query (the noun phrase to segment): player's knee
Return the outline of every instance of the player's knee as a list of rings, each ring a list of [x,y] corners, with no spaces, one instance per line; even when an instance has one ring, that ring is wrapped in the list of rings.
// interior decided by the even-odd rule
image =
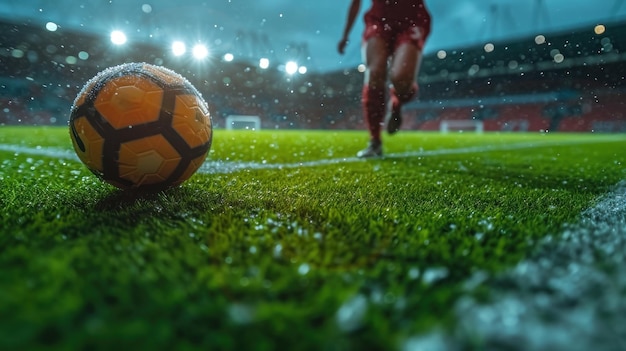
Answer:
[[[410,100],[416,96],[418,92],[418,87],[417,83],[413,80],[402,80],[397,82],[397,85],[392,83],[393,92],[400,102],[404,103]]]
[[[414,86],[415,84],[413,79],[412,78],[402,77],[395,77],[391,76],[390,79],[392,85],[398,93],[403,94],[410,94],[413,89],[414,91]]]

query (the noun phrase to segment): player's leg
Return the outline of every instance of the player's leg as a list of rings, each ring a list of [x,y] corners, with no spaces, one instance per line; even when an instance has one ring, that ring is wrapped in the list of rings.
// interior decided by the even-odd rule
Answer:
[[[390,79],[391,83],[390,94],[390,100],[386,117],[387,130],[391,135],[399,130],[402,122],[401,109],[402,105],[412,99],[418,93],[418,86],[416,82],[416,77],[419,70],[422,54],[421,50],[422,45],[411,37],[406,37],[406,40],[400,40],[397,45],[393,55],[390,71]]]
[[[364,112],[370,132],[371,139],[376,140],[380,140],[380,131],[384,116],[385,110],[385,104],[387,72],[387,44],[383,38],[379,36],[375,36],[368,39],[363,46],[363,52],[366,68],[364,75],[364,82],[362,100]]]
[[[416,76],[419,69],[421,58],[421,53],[415,45],[411,43],[405,42],[400,44],[394,53],[390,71],[390,79],[395,96],[403,103],[407,102],[416,95],[417,91]]]
[[[364,42],[363,49],[363,54],[366,66],[362,96],[362,103],[364,118],[370,134],[370,142],[368,148],[361,151],[357,154],[359,157],[382,156],[381,137],[381,128],[385,114],[386,90],[387,69],[388,47],[387,43],[383,37],[375,35],[370,37]]]

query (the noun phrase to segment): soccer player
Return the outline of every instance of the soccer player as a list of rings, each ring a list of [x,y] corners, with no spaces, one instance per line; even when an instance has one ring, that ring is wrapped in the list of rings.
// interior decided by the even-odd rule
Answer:
[[[416,79],[424,45],[430,32],[431,18],[423,0],[372,0],[372,5],[364,15],[365,29],[362,38],[362,51],[366,67],[362,97],[363,115],[369,130],[370,140],[367,147],[357,153],[357,157],[373,157],[382,156],[381,126],[385,120],[387,132],[392,135],[399,130],[402,122],[401,107],[418,93]],[[343,55],[349,35],[360,9],[361,0],[351,0],[346,24],[343,35],[338,45],[338,52]],[[386,104],[386,86],[388,77],[391,84],[389,90],[389,100]]]

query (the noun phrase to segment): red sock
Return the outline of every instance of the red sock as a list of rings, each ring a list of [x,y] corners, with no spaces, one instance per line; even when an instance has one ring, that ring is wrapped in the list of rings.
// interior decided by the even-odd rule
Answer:
[[[385,111],[385,89],[381,88],[373,89],[366,85],[362,89],[362,104],[364,117],[370,133],[371,140],[376,141],[381,141],[381,126],[383,122]]]

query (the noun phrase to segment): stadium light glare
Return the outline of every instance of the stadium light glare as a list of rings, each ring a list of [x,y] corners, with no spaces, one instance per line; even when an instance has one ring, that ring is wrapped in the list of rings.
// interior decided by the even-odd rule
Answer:
[[[45,28],[49,31],[53,32],[57,30],[58,29],[58,25],[56,23],[52,22],[47,22]]]
[[[594,33],[598,35],[604,34],[605,30],[606,32],[606,27],[604,25],[600,24],[599,24],[594,27]]]
[[[298,70],[298,65],[297,63],[293,61],[288,61],[285,66],[285,70],[287,74],[291,75],[295,74]]]
[[[269,67],[269,63],[270,63],[268,58],[261,58],[259,61],[259,67],[262,69],[267,69]]]
[[[172,52],[174,55],[175,56],[181,56],[185,54],[186,50],[186,46],[184,42],[180,41],[174,41],[171,46]]]
[[[197,44],[193,47],[192,51],[193,57],[199,60],[205,59],[209,54],[208,48],[205,45],[201,44]]]
[[[110,37],[112,43],[116,45],[122,45],[126,43],[127,42],[127,38],[124,32],[123,32],[119,30],[115,30],[111,32]]]
[[[541,45],[546,43],[546,39],[544,35],[537,35],[535,38],[535,42],[537,45]]]
[[[298,73],[302,74],[306,74],[307,70],[308,70],[306,66],[300,66],[298,69]]]
[[[225,53],[223,57],[224,61],[228,62],[232,62],[234,59],[234,55],[231,53]]]
[[[555,63],[561,63],[563,62],[565,58],[563,54],[559,53],[555,55],[554,55],[553,59]]]

